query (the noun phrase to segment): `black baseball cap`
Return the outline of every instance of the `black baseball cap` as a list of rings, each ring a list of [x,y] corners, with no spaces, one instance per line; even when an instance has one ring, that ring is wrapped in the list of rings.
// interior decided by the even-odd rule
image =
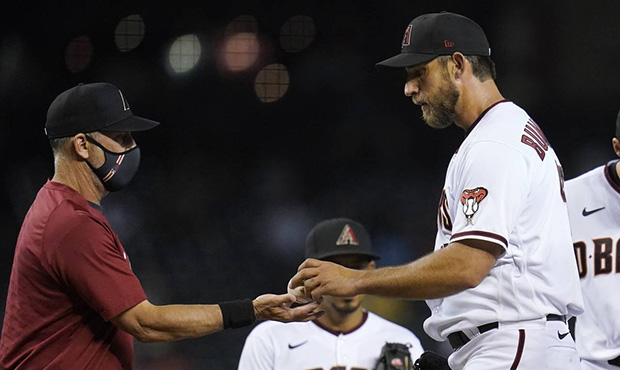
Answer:
[[[456,52],[460,52],[465,55],[490,56],[491,52],[489,44],[485,34],[481,27],[471,19],[461,15],[445,11],[440,13],[432,13],[419,16],[412,20],[405,31],[402,42],[401,53],[376,64],[377,69],[381,70],[398,69],[416,65],[430,61],[441,55],[451,55]]]
[[[128,103],[121,91],[114,85],[107,83],[91,83],[89,84],[80,84],[63,92],[56,97],[48,109],[45,127],[45,133],[49,139],[72,136],[81,133],[86,133],[98,131],[144,131],[156,126],[160,123],[133,115]]]
[[[330,257],[342,255],[361,255],[369,257],[371,259],[380,259],[379,255],[372,252],[369,234],[361,224],[348,218],[337,218],[324,221],[319,223],[311,230],[306,239],[306,244],[305,257],[309,258],[324,259]]]

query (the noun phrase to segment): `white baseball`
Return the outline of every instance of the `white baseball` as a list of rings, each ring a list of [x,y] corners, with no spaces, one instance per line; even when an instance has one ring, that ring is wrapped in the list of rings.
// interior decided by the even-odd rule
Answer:
[[[290,286],[292,278],[290,279],[287,285],[287,292],[290,294],[294,295],[296,299],[296,303],[305,304],[303,303],[308,303],[312,301],[311,297],[306,296],[304,286],[302,285],[295,288],[291,288]]]

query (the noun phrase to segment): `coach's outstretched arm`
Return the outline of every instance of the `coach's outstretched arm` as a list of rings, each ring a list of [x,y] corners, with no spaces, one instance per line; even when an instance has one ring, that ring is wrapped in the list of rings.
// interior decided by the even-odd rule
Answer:
[[[491,242],[470,239],[451,243],[446,247],[405,265],[394,267],[388,267],[371,270],[352,270],[329,262],[309,259],[299,266],[298,272],[291,281],[291,287],[304,286],[307,295],[311,295],[314,300],[319,301],[323,295],[338,296],[354,296],[360,294],[368,294],[387,297],[421,300],[446,297],[477,286],[487,275],[498,259],[505,251],[503,247]]]
[[[229,327],[233,328],[249,325],[256,320],[273,320],[285,322],[314,320],[322,315],[323,311],[318,311],[318,304],[314,303],[294,308],[289,307],[296,299],[290,294],[277,295],[269,294],[264,294],[252,300],[229,302],[207,305],[170,305],[156,306],[145,300],[110,320],[119,328],[129,333],[141,342],[162,342],[203,336]]]

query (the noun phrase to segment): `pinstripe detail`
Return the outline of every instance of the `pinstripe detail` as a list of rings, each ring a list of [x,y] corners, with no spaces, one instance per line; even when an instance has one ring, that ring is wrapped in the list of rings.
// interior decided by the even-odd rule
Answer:
[[[523,352],[525,340],[525,330],[523,329],[519,329],[519,340],[517,350],[517,354],[516,352],[515,358],[511,367],[510,370],[515,370],[517,369],[521,359]]]

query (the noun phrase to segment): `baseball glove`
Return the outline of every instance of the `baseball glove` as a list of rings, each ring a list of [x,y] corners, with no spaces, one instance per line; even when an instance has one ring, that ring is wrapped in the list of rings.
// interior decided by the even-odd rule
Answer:
[[[412,370],[412,362],[409,350],[410,344],[392,343],[386,343],[382,348],[381,353],[376,366],[376,370]]]
[[[431,351],[426,351],[414,362],[413,370],[450,370],[447,359]]]

